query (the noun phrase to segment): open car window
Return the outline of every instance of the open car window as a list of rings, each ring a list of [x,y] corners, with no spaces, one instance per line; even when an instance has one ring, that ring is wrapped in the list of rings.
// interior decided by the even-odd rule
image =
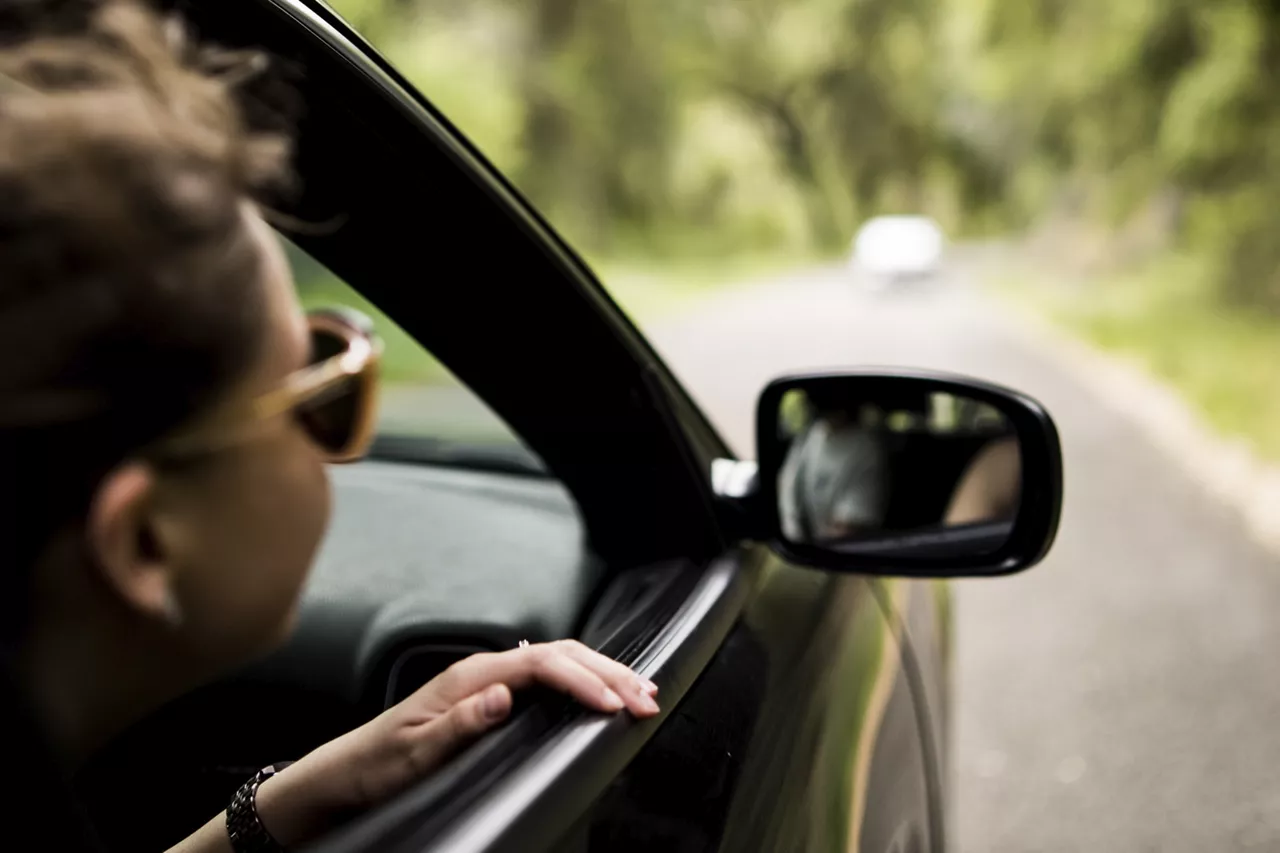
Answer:
[[[510,469],[523,473],[542,473],[542,464],[506,424],[475,394],[394,321],[317,260],[282,235],[301,301],[306,310],[329,306],[353,307],[371,318],[385,347],[380,367],[381,387],[374,457],[426,463],[445,463],[467,467]]]

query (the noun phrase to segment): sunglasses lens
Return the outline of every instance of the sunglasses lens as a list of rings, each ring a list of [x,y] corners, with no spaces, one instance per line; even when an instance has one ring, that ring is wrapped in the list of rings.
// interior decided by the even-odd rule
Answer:
[[[295,412],[297,419],[320,448],[329,454],[338,455],[348,450],[353,442],[367,402],[368,384],[364,375],[357,375],[346,379],[324,393],[298,407]],[[311,334],[312,344],[312,363],[318,363],[342,353],[347,348],[347,341],[336,333],[321,329],[313,329]]]

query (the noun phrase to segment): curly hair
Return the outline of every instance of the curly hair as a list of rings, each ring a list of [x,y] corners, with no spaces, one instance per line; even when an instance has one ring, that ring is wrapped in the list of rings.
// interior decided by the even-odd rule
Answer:
[[[236,97],[238,85],[265,65],[261,54],[204,47],[189,40],[177,19],[163,19],[136,0],[44,3],[0,1],[0,21],[24,25],[0,29],[23,34],[0,43],[0,580],[0,621],[9,635],[26,611],[30,567],[56,532],[81,519],[95,487],[107,472],[156,438],[202,412],[255,362],[263,332],[260,254],[246,229],[245,206],[257,191],[287,180],[288,138],[250,128]]]

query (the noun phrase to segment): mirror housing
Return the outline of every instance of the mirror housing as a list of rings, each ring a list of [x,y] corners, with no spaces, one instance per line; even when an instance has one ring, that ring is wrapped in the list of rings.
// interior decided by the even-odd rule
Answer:
[[[1021,571],[1042,560],[1054,540],[1060,516],[1063,487],[1060,441],[1053,420],[1038,402],[1017,392],[977,380],[937,373],[893,370],[811,374],[784,377],[770,382],[759,398],[757,413],[758,464],[724,462],[713,474],[713,484],[722,499],[738,505],[747,538],[767,541],[776,552],[792,562],[835,571],[918,577],[995,576]],[[822,524],[805,515],[805,506],[826,508]],[[823,525],[832,518],[844,519],[844,526]]]

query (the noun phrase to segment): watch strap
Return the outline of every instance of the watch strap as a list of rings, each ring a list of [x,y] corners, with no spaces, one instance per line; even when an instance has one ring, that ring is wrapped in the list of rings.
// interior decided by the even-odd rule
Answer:
[[[256,807],[256,793],[261,784],[293,762],[281,762],[261,769],[237,790],[226,810],[226,829],[234,853],[283,853],[284,849],[270,834],[261,822]]]

